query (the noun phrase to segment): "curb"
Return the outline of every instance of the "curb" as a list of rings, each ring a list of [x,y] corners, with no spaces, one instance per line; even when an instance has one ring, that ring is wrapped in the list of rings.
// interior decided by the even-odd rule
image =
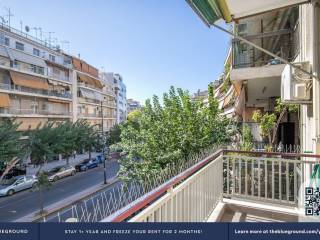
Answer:
[[[39,211],[35,211],[23,217],[17,219],[12,222],[37,222],[48,216],[49,216],[54,213],[64,209],[84,199],[89,197],[102,190],[120,181],[118,178],[114,177],[109,179],[108,180],[108,184],[106,185],[102,184],[94,186],[83,191],[70,196],[62,200],[45,207],[45,210],[49,212],[44,215],[45,216],[36,216],[37,212]]]

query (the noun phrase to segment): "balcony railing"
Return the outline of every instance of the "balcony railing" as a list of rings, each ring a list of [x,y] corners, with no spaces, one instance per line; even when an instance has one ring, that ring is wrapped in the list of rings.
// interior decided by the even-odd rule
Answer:
[[[79,118],[80,117],[82,117],[87,118],[85,117],[92,118],[102,118],[102,115],[101,113],[78,113]],[[109,114],[105,114],[103,117],[106,118],[115,118],[115,116]]]
[[[11,108],[0,108],[0,114],[4,114],[21,115],[52,115],[67,116],[67,117],[71,116],[71,113],[67,111],[46,110],[33,109],[29,109]]]
[[[52,73],[48,73],[44,68],[42,72],[35,72],[31,67],[29,68],[23,67],[20,65],[16,65],[14,64],[10,66],[12,69],[17,70],[23,72],[34,74],[42,75],[43,78],[47,77],[63,81],[70,82],[70,78],[65,76]]]
[[[107,189],[77,203],[62,211],[46,217],[43,221],[82,221],[89,222],[93,221],[114,222],[124,221],[137,222],[183,222],[206,221],[219,204],[223,198],[235,198],[267,205],[290,207],[298,207],[298,201],[302,196],[299,189],[306,177],[307,172],[311,174],[317,162],[313,158],[320,158],[320,155],[310,155],[306,154],[249,152],[212,148],[211,151],[206,151],[186,162],[171,164],[168,168],[145,180],[132,181],[125,184],[117,182],[113,193]]]
[[[247,35],[246,37],[249,40],[262,47],[268,50],[289,61],[293,61],[296,57],[300,51],[299,44],[299,24],[297,24],[294,29],[283,29],[278,31],[258,34],[254,36]],[[238,68],[257,67],[267,65],[271,65],[280,64],[281,62],[275,59],[271,56],[236,39],[232,40],[233,68]]]
[[[86,98],[82,97],[80,101],[80,102],[93,103],[101,105],[101,101],[94,99]],[[102,104],[103,102],[103,107],[111,107],[115,108],[116,106],[116,104],[111,102],[103,101]]]
[[[49,90],[47,90],[35,89],[21,86],[8,84],[0,83],[0,89],[9,90],[9,91],[18,92],[28,93],[35,94],[43,95],[48,96],[52,96],[57,97],[70,99],[72,98],[72,94],[68,92],[63,92],[65,93]]]

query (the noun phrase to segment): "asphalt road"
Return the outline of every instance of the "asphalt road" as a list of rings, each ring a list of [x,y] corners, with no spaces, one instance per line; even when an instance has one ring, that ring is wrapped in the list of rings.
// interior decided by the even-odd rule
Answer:
[[[88,188],[103,183],[103,168],[102,166],[89,170],[86,172],[77,173],[75,176],[62,179],[54,183],[53,184],[48,191],[45,191],[44,196],[44,202],[45,207],[62,200],[70,196],[78,193],[83,191]],[[21,192],[17,193],[12,196],[0,197],[0,222],[10,222],[25,216],[31,213],[39,210],[39,199],[37,191],[26,190]],[[119,167],[118,163],[116,161],[112,161],[107,163],[107,178],[114,177],[118,171]]]

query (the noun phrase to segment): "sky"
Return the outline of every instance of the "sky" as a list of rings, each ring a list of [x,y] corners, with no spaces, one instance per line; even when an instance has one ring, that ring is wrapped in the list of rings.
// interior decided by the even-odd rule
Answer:
[[[33,28],[41,27],[44,32],[54,32],[51,38],[56,38],[60,41],[69,41],[70,45],[64,44],[64,49],[74,55],[80,54],[81,58],[98,69],[121,74],[127,87],[127,98],[134,98],[142,103],[153,95],[161,96],[169,90],[170,86],[180,87],[194,94],[198,89],[205,90],[210,82],[216,80],[223,70],[223,64],[227,54],[230,41],[230,37],[216,29],[207,27],[193,11],[184,0],[49,0],[0,0],[0,15],[8,19],[7,11],[9,7],[13,15],[11,19],[11,25],[19,30],[21,26],[30,26],[32,35],[36,34]],[[48,33],[43,35],[48,37]]]

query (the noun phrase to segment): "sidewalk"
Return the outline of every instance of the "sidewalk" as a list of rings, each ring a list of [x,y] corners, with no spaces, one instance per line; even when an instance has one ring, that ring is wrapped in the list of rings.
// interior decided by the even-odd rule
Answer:
[[[69,165],[74,166],[84,160],[89,158],[89,154],[87,153],[83,154],[76,155],[75,159],[73,156],[69,158]],[[42,170],[46,171],[58,166],[64,165],[66,164],[66,160],[64,159],[60,159],[62,160],[58,160],[50,162],[42,166]],[[34,165],[28,165],[26,171],[26,175],[31,175],[36,174],[39,168],[39,166],[37,167],[32,166]],[[92,152],[91,155],[92,158],[97,156],[98,155],[103,153]]]

